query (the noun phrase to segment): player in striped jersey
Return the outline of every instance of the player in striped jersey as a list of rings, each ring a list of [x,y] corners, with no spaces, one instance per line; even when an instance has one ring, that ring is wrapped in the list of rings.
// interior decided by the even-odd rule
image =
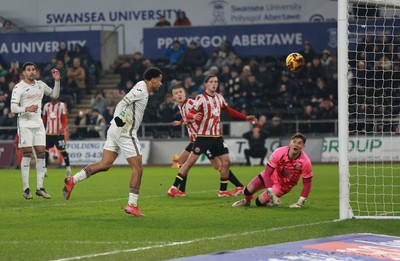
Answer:
[[[249,122],[256,123],[257,119],[253,116],[247,116],[229,107],[221,94],[217,93],[218,83],[218,79],[216,75],[211,74],[206,77],[204,82],[206,87],[205,92],[197,96],[193,107],[187,115],[187,119],[191,120],[194,119],[198,121],[198,125],[196,138],[194,142],[192,152],[189,156],[186,162],[180,169],[173,184],[170,189],[178,188],[188,172],[198,159],[201,154],[205,154],[210,158],[215,158],[219,159],[221,163],[220,174],[220,190],[217,196],[229,196],[230,192],[227,191],[227,187],[229,178],[230,161],[229,156],[229,151],[222,137],[222,130],[220,120],[221,110],[233,117],[249,121]]]
[[[52,98],[51,101],[46,103],[43,108],[43,114],[42,118],[45,126],[46,132],[46,149],[45,151],[46,155],[45,157],[46,167],[48,166],[49,154],[49,149],[55,146],[61,153],[63,157],[66,166],[67,176],[71,176],[71,168],[69,160],[69,156],[66,150],[65,145],[67,134],[68,111],[65,103],[60,101],[56,98]],[[46,172],[47,174],[47,167]]]
[[[172,123],[174,126],[178,126],[184,124],[187,128],[190,140],[190,142],[183,152],[181,154],[178,160],[180,166],[184,164],[188,158],[192,150],[193,144],[196,138],[198,126],[195,119],[189,120],[187,117],[187,115],[194,106],[194,100],[186,97],[186,92],[183,86],[178,85],[172,89],[172,93],[174,98],[179,104],[179,108],[182,119],[179,121],[175,121]],[[236,186],[233,194],[227,191],[226,196],[235,196],[239,195],[243,191],[244,187],[243,185],[232,172],[233,171],[229,170],[229,180]],[[187,176],[185,176],[179,186],[179,188],[172,187],[168,192],[168,196],[186,196],[186,188]],[[207,153],[206,155],[215,169],[219,170],[221,166],[221,163],[219,159],[215,157],[210,157]]]
[[[122,99],[116,106],[113,119],[107,133],[107,139],[104,145],[103,150],[102,159],[98,162],[88,165],[73,176],[67,177],[64,181],[65,185],[63,190],[65,199],[68,200],[76,183],[80,182],[90,177],[99,172],[106,171],[110,168],[120,153],[126,158],[131,168],[130,188],[128,196],[128,203],[124,209],[126,213],[131,214],[138,217],[143,216],[137,204],[140,189],[142,173],[143,173],[141,148],[137,135],[137,131],[142,121],[149,97],[149,93],[158,91],[162,84],[163,74],[159,68],[155,67],[150,67],[145,70],[143,76],[144,80],[138,82]]]
[[[55,81],[54,88],[50,88],[47,84],[42,81],[35,79],[37,70],[36,64],[27,61],[22,67],[24,79],[19,82],[13,89],[11,99],[11,111],[18,114],[18,127],[19,143],[18,145],[22,152],[23,156],[21,163],[21,168],[23,187],[23,195],[25,199],[32,199],[29,183],[29,179],[30,163],[32,155],[32,147],[34,148],[36,156],[37,183],[36,188],[36,195],[40,196],[46,199],[52,198],[45,190],[43,186],[43,182],[45,174],[45,129],[41,117],[42,99],[44,95],[54,98],[58,98],[60,90],[60,74],[58,70],[52,68],[52,75]]]

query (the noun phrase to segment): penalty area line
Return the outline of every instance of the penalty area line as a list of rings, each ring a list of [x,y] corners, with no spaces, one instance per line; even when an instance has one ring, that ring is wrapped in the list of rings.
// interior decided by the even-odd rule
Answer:
[[[305,224],[301,224],[290,226],[279,227],[260,230],[250,231],[239,233],[231,234],[227,234],[219,236],[202,238],[185,241],[177,242],[173,242],[142,247],[127,249],[117,250],[99,253],[78,256],[68,257],[59,259],[55,259],[51,261],[64,261],[75,260],[105,256],[113,255],[117,254],[133,252],[161,248],[173,246],[182,245],[193,243],[196,243],[204,241],[215,240],[227,238],[234,237],[249,235],[259,233],[270,232],[296,228],[301,227],[308,226],[312,226],[324,224],[338,222],[341,220],[336,219],[334,220],[322,221],[313,223]]]

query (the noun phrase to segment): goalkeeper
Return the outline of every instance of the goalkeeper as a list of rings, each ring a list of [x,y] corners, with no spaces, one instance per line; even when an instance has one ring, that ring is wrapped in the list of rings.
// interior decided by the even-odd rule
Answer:
[[[296,185],[302,176],[303,187],[298,201],[290,206],[290,208],[301,208],[305,203],[311,189],[312,179],[313,174],[311,161],[303,150],[306,142],[306,137],[300,133],[296,133],[291,138],[290,145],[277,148],[270,157],[266,165],[265,170],[255,177],[252,180],[243,191],[244,199],[236,202],[232,205],[233,207],[250,206],[251,201],[254,197],[254,193],[262,189],[267,189],[256,198],[256,206],[273,206],[280,205],[280,197],[289,192]]]

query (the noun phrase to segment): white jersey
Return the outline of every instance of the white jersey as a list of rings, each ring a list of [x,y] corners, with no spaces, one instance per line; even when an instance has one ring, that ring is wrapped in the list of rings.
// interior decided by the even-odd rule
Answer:
[[[127,93],[117,105],[114,113],[114,117],[119,116],[125,123],[122,129],[126,133],[130,136],[136,136],[136,133],[142,121],[147,104],[149,95],[145,81],[140,81]],[[114,118],[110,123],[115,126]]]
[[[26,127],[35,128],[40,127],[43,123],[41,116],[42,99],[44,95],[48,96],[54,91],[47,84],[39,80],[35,80],[33,85],[29,84],[22,80],[13,88],[11,99],[11,103],[15,103],[19,106],[24,108],[33,105],[38,105],[38,110],[35,112],[25,112],[19,113],[18,118],[18,127]]]

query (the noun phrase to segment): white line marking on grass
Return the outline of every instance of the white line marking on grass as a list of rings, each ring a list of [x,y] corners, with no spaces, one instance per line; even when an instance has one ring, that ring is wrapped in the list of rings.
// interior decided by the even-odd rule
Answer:
[[[139,241],[92,241],[88,240],[86,241],[72,240],[68,241],[68,240],[61,241],[57,240],[58,241],[50,240],[32,240],[26,241],[0,241],[0,245],[13,244],[29,244],[36,243],[40,244],[47,243],[52,243],[73,244],[105,244],[103,245],[112,244],[158,244],[162,244],[165,242],[155,242],[147,241],[149,242]]]
[[[179,245],[183,245],[197,242],[222,239],[231,237],[235,237],[253,234],[260,233],[275,231],[290,229],[307,226],[312,226],[329,223],[335,222],[339,222],[340,220],[336,219],[332,220],[318,222],[307,224],[301,224],[290,226],[272,228],[260,230],[231,234],[227,234],[219,236],[202,238],[185,241],[160,244],[144,247],[133,248],[129,249],[116,250],[107,252],[70,257],[59,259],[51,260],[54,261],[65,261],[82,259],[91,258],[102,256],[106,256],[123,253],[135,252],[145,250],[155,249]]]

